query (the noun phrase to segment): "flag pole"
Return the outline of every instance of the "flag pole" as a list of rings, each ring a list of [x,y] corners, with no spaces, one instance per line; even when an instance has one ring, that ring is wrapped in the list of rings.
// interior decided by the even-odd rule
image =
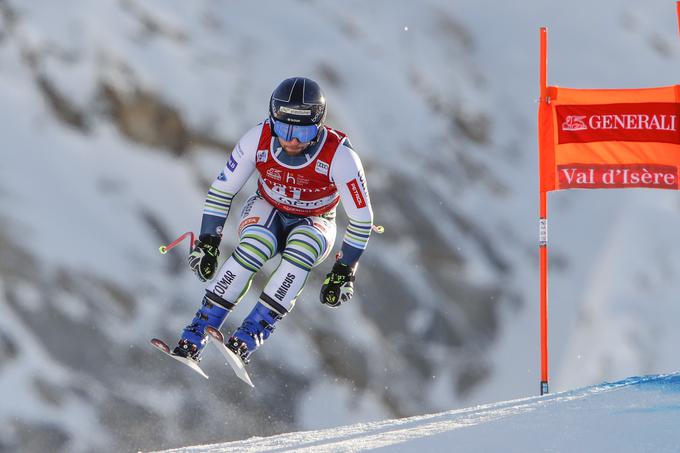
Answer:
[[[547,293],[548,237],[547,194],[542,184],[541,157],[541,143],[539,139],[539,245],[540,311],[540,339],[541,371],[540,392],[541,396],[549,392],[548,381],[548,336]],[[539,110],[549,102],[547,86],[547,27],[540,27],[540,91]],[[543,123],[539,120],[539,126]]]

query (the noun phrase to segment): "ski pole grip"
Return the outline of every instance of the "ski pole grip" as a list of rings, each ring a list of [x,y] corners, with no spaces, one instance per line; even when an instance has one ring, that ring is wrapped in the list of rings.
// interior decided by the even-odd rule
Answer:
[[[193,250],[195,241],[195,236],[193,232],[189,231],[180,236],[169,244],[159,247],[159,252],[162,254],[166,254],[170,250],[178,245],[185,239],[188,237],[190,238],[190,251]]]

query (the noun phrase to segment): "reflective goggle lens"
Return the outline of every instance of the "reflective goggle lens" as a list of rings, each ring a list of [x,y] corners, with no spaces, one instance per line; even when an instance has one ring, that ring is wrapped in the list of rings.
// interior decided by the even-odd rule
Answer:
[[[319,129],[317,125],[295,125],[287,124],[273,119],[273,129],[276,135],[285,141],[289,141],[295,138],[304,143],[309,142],[317,136]]]

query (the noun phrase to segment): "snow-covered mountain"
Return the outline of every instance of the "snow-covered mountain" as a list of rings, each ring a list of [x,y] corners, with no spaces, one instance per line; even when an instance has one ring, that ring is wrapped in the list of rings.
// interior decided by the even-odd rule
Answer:
[[[536,394],[538,388],[536,92],[538,26],[550,26],[550,82],[579,87],[651,86],[677,83],[680,51],[672,2],[516,2],[506,5],[483,1],[359,2],[304,1],[250,2],[119,0],[52,2],[0,0],[0,129],[3,139],[0,174],[0,451],[114,451],[171,447],[413,415]],[[161,257],[156,249],[186,230],[198,228],[205,191],[242,133],[265,116],[269,94],[282,78],[302,74],[320,81],[329,100],[329,123],[349,134],[364,163],[377,219],[387,233],[374,236],[362,261],[355,300],[336,311],[319,305],[316,292],[329,263],[315,272],[296,307],[250,366],[256,390],[245,388],[228,374],[217,354],[206,353],[207,382],[152,350],[147,340],[154,335],[173,340],[195,312],[204,287],[185,269],[183,249]],[[677,370],[678,275],[680,266],[675,238],[680,210],[677,194],[647,191],[570,192],[550,194],[552,387],[553,391],[624,376]],[[227,325],[227,331],[246,314],[274,263],[270,263]],[[228,220],[222,254],[231,252],[236,214]],[[236,200],[238,204],[252,190],[252,182]]]
[[[301,451],[310,453],[376,451],[401,452],[478,452],[501,453],[520,452],[553,452],[557,453],[614,451],[619,452],[676,452],[680,447],[680,435],[677,431],[678,404],[680,400],[680,377],[677,373],[668,375],[654,375],[630,378],[612,383],[605,383],[547,396],[529,398],[401,419],[351,425],[324,430],[290,433],[264,438],[255,438],[229,443],[198,446],[167,450],[162,453],[243,453]]]

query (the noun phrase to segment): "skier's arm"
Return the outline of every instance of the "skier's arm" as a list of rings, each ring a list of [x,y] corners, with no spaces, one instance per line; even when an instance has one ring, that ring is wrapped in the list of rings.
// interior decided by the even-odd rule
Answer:
[[[223,227],[230,211],[233,198],[241,189],[255,169],[255,159],[256,151],[262,126],[259,125],[247,132],[235,146],[225,167],[220,173],[212,184],[205,199],[199,237],[189,255],[188,262],[190,267],[201,281],[206,281],[212,279],[216,270]]]
[[[359,258],[365,249],[372,229],[373,215],[362,166],[358,155],[352,150],[349,140],[345,139],[337,151],[331,163],[330,175],[340,194],[341,201],[349,220],[349,224],[344,237],[340,258],[334,264],[331,272],[327,274],[320,291],[320,299],[322,303],[332,307],[336,307],[352,298],[356,270]]]
[[[349,220],[346,232],[344,236],[339,262],[354,269],[360,257],[367,246],[373,223],[373,213],[367,187],[362,164],[356,152],[352,149],[348,139],[345,139],[337,151],[331,164],[330,172],[331,178],[335,184],[340,194],[341,202]]]
[[[227,163],[210,187],[204,203],[202,222],[199,236],[220,236],[231,208],[231,204],[234,197],[244,185],[255,169],[255,158],[262,126],[259,125],[246,133],[235,146]]]

